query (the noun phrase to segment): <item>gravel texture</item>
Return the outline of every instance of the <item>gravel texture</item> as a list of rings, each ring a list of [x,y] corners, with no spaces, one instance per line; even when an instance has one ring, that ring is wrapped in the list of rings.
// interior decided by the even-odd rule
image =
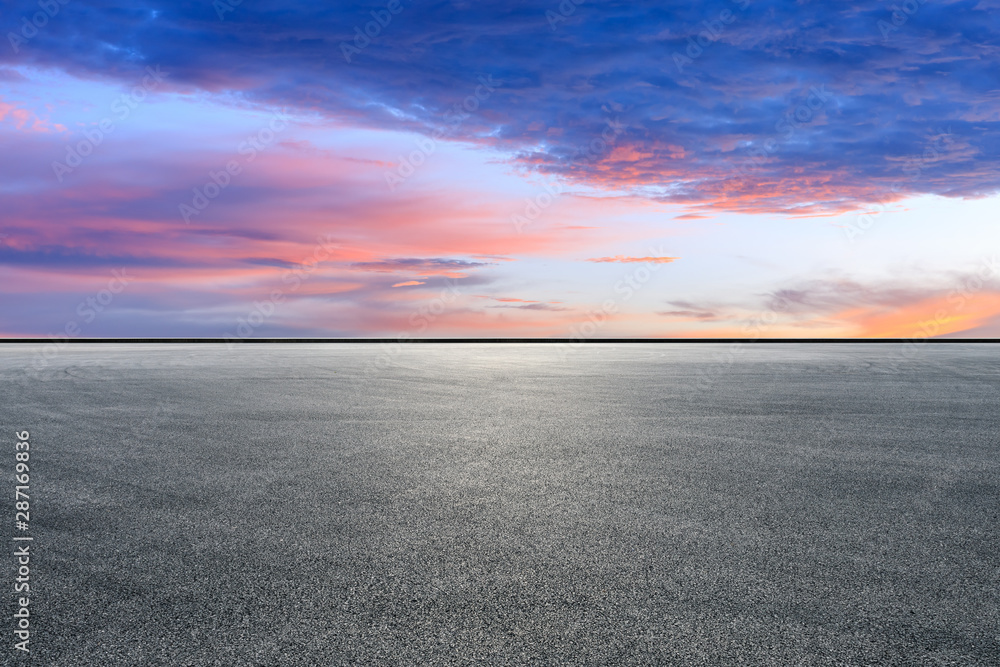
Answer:
[[[72,345],[45,359],[37,346],[0,345],[0,419],[5,441],[3,497],[13,496],[13,432],[28,429],[32,450],[32,665],[903,665],[1000,665],[1000,539],[1000,345],[638,345],[238,345]],[[12,583],[15,563],[8,555],[1,570]],[[27,664],[5,646],[2,661]],[[0,635],[13,644],[10,619]]]

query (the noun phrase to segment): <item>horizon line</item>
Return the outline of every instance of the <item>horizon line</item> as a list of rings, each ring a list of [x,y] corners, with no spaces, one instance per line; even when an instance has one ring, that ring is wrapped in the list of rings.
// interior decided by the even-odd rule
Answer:
[[[751,343],[865,344],[870,343],[884,344],[927,343],[1000,343],[1000,338],[935,338],[925,337],[903,338],[668,338],[570,338],[488,337],[424,338],[394,337],[361,338],[353,337],[268,337],[239,339],[235,338],[203,337],[133,337],[73,338],[51,335],[45,338],[35,337],[0,338],[0,343],[27,344],[90,344],[123,343],[142,344],[151,343],[255,344],[308,343],[313,344],[322,343],[379,344],[388,343],[403,344],[407,343],[436,344],[458,343],[463,344],[489,343],[506,344],[644,344],[648,343],[669,344],[716,343],[720,344]]]

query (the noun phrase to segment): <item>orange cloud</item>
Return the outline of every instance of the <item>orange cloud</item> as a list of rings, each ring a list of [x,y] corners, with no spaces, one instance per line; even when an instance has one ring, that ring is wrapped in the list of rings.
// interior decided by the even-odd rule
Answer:
[[[425,282],[419,281],[409,281],[394,284],[391,286],[395,288],[397,287],[414,286],[426,284]]]
[[[975,331],[989,331],[1000,319],[1000,286],[990,281],[995,269],[984,267],[978,273],[967,273],[959,284],[950,289],[939,286],[922,288],[895,284],[862,284],[849,281],[815,281],[793,289],[776,290],[770,294],[768,302],[757,307],[702,305],[685,302],[672,302],[680,309],[659,313],[670,320],[669,336],[707,338],[853,337],[860,338],[930,338]],[[677,323],[718,321],[718,325],[700,329],[676,328]]]
[[[912,338],[918,336],[932,337],[967,331],[981,326],[1000,314],[1000,293],[994,292],[966,295],[956,292],[949,295],[937,296],[895,309],[857,308],[834,314],[832,318],[842,320],[854,326],[859,337]]]
[[[670,263],[676,261],[679,257],[631,257],[619,255],[612,257],[608,257],[587,259],[586,261],[598,263],[609,263],[613,262],[618,263]]]

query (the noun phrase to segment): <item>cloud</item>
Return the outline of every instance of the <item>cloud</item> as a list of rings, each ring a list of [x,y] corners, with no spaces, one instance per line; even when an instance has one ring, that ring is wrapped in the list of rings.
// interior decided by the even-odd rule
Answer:
[[[44,246],[33,248],[17,248],[0,244],[0,265],[43,267],[55,270],[91,269],[99,267],[141,266],[150,267],[192,267],[201,264],[196,260],[150,255],[135,255],[118,252],[114,254],[104,254],[83,249],[60,246]]]
[[[293,268],[299,266],[299,264],[285,260],[273,258],[247,258],[242,260],[249,264],[261,266],[266,266],[280,268]]]
[[[617,255],[619,256],[587,259],[588,262],[603,263],[671,263],[680,258],[674,257],[633,257]]]
[[[864,283],[848,280],[811,280],[798,287],[776,290],[767,297],[768,308],[803,319],[802,325],[807,327],[810,322],[839,321],[852,328],[858,337],[911,337],[921,335],[936,336],[964,331],[981,325],[1000,312],[1000,268],[994,262],[969,272],[924,277],[921,284],[894,282]]]
[[[39,117],[29,109],[19,107],[0,99],[0,122],[6,122],[12,124],[18,131],[44,133],[65,132],[66,128],[59,123],[54,124],[47,120]]]
[[[393,258],[366,262],[358,262],[351,264],[351,268],[359,270],[383,273],[409,273],[425,278],[433,276],[438,276],[452,278],[462,278],[469,277],[467,271],[493,265],[489,262],[480,262],[464,260],[440,258]]]
[[[242,3],[220,20],[212,4],[144,0],[124,8],[102,3],[69,3],[18,53],[3,49],[0,62],[58,68],[84,78],[113,77],[132,83],[147,65],[159,64],[169,73],[171,89],[210,91],[249,103],[305,109],[340,123],[425,133],[446,128],[451,138],[500,151],[516,166],[607,189],[714,210],[811,214],[847,210],[866,203],[928,193],[952,197],[980,197],[1000,190],[1000,94],[984,67],[996,58],[1000,32],[994,0],[946,0],[924,3],[901,25],[892,24],[893,9],[875,2],[795,3],[773,0],[711,5],[682,2],[610,2],[581,5],[571,18],[554,26],[545,18],[552,2],[404,3],[404,10],[348,63],[340,54],[384,0],[322,5],[306,1]],[[6,7],[6,16],[30,15],[38,10],[34,0],[17,0]],[[453,128],[445,116],[471,99],[469,116]],[[702,36],[724,8],[736,18]],[[485,98],[480,77],[492,77],[492,91]],[[544,44],[545,58],[526,44]],[[921,163],[931,146],[939,156]]]
[[[381,260],[355,263],[350,266],[354,268],[367,271],[390,272],[399,272],[403,271],[425,275],[440,275],[458,277],[464,276],[463,271],[489,266],[490,263],[454,259],[436,258],[423,259],[419,258],[394,258]]]
[[[658,313],[663,316],[677,319],[688,320],[710,320],[717,319],[717,314],[709,311],[675,310],[671,311],[662,311]]]
[[[498,297],[483,295],[474,295],[474,298],[487,299],[497,302],[497,304],[487,306],[487,308],[514,309],[518,310],[558,312],[569,311],[572,309],[559,305],[563,302],[555,301],[550,301],[546,302],[512,297]]]
[[[134,126],[136,135],[116,134],[61,184],[52,176],[51,160],[65,155],[66,137],[24,132],[0,122],[5,158],[0,164],[0,209],[4,210],[0,256],[7,294],[16,295],[17,333],[43,335],[61,329],[76,303],[106,286],[112,269],[126,268],[136,279],[125,298],[115,300],[115,314],[88,330],[127,337],[156,331],[223,336],[259,301],[277,289],[285,291],[282,304],[257,335],[393,335],[386,323],[404,323],[437,292],[458,285],[462,291],[491,289],[502,272],[516,272],[519,261],[563,252],[582,253],[588,244],[555,224],[519,232],[509,221],[509,212],[519,204],[507,194],[481,190],[475,182],[387,193],[381,165],[342,160],[340,150],[316,151],[276,143],[261,153],[188,225],[178,216],[178,203],[191,200],[192,190],[233,157],[233,149],[245,136],[240,129],[210,137],[210,142],[184,128],[162,135]],[[462,318],[435,320],[434,332],[465,331],[515,331],[518,311],[488,310],[482,306],[464,309]],[[380,156],[389,152],[348,133],[323,131],[322,137],[335,146],[349,142],[352,151]],[[524,331],[542,331],[540,322],[526,322]],[[565,220],[556,209],[550,213],[554,224]],[[45,309],[22,307],[35,302],[47,304]],[[424,284],[393,287],[410,281]]]
[[[655,223],[710,218],[721,210],[813,217],[924,193],[960,198],[994,194],[1000,184],[1000,94],[987,66],[1000,56],[1000,3],[990,0],[924,2],[906,24],[883,35],[877,23],[892,16],[885,6],[860,3],[797,3],[757,0],[681,67],[676,59],[731,0],[715,5],[649,1],[586,3],[554,29],[545,16],[551,2],[405,3],[405,10],[349,64],[340,57],[341,47],[385,0],[318,5],[297,0],[241,3],[221,21],[211,4],[141,0],[124,7],[102,2],[69,2],[16,54],[0,49],[1,208],[4,220],[0,262],[22,326],[39,331],[51,321],[31,299],[50,305],[106,284],[108,270],[126,265],[140,277],[121,301],[120,336],[142,331],[221,331],[296,271],[305,279],[267,327],[290,332],[394,333],[447,281],[468,291],[522,294],[522,298],[466,299],[434,323],[444,331],[562,334],[602,288],[602,271],[554,272],[554,262],[668,263],[677,257],[598,256],[630,247],[653,235]],[[615,325],[738,331],[743,321],[774,310],[774,332],[893,332],[949,303],[951,276],[875,281],[846,274],[791,281],[737,303],[671,302],[616,319]],[[178,204],[235,156],[255,112],[288,107],[295,117],[291,130],[255,158],[189,225],[178,219]],[[121,90],[131,90],[152,65],[170,73],[162,89],[59,183],[52,170]],[[427,167],[395,192],[386,188],[385,172],[402,164],[417,139],[444,127],[451,145],[439,144]],[[939,328],[974,332],[993,326],[991,283]],[[552,194],[530,187],[543,181],[567,186],[538,219],[518,233],[510,216]],[[39,11],[36,0],[13,0],[4,10],[15,18]],[[716,272],[698,290],[719,289],[731,274]],[[457,127],[446,116],[464,103],[470,109]],[[323,258],[313,258],[319,235],[330,239]],[[541,313],[567,309],[547,298],[566,298],[574,313]],[[74,132],[56,132],[58,119]]]
[[[495,297],[479,295],[476,295],[476,298],[481,298],[492,299],[499,302],[508,303],[539,303],[538,301],[509,297]]]
[[[940,272],[922,272],[907,279],[857,280],[846,277],[830,277],[803,280],[779,287],[744,302],[701,304],[689,301],[671,301],[677,310],[662,311],[658,315],[677,321],[714,322],[710,329],[686,329],[681,335],[696,337],[882,337],[901,338],[944,336],[986,330],[993,331],[993,325],[1000,320],[1000,266],[994,258],[985,260],[977,267],[962,271]]]
[[[531,302],[533,303],[519,304],[516,305],[512,304],[492,305],[487,308],[508,308],[521,310],[558,312],[572,310],[565,307],[553,305],[549,303]]]
[[[17,82],[24,82],[28,79],[20,73],[14,69],[4,67],[0,67],[0,81]]]

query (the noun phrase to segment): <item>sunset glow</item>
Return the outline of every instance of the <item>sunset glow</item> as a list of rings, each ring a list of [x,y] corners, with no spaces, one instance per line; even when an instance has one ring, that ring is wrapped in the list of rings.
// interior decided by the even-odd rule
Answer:
[[[603,311],[598,337],[883,337],[1000,335],[996,216],[1000,181],[1000,85],[984,54],[997,46],[997,8],[990,1],[925,3],[901,25],[884,24],[893,10],[869,4],[814,5],[726,0],[706,6],[677,3],[581,4],[569,16],[546,4],[408,4],[362,49],[354,38],[383,3],[338,5],[282,4],[280,32],[271,22],[280,5],[247,2],[221,12],[211,3],[178,6],[144,1],[122,10],[69,2],[29,39],[17,27],[38,5],[19,1],[3,14],[10,35],[0,57],[0,138],[3,142],[0,244],[5,337],[54,335],[79,319],[80,336],[226,336],[264,302],[272,303],[253,336],[566,336]],[[113,278],[112,270],[130,276],[124,289],[85,322],[79,312]]]

